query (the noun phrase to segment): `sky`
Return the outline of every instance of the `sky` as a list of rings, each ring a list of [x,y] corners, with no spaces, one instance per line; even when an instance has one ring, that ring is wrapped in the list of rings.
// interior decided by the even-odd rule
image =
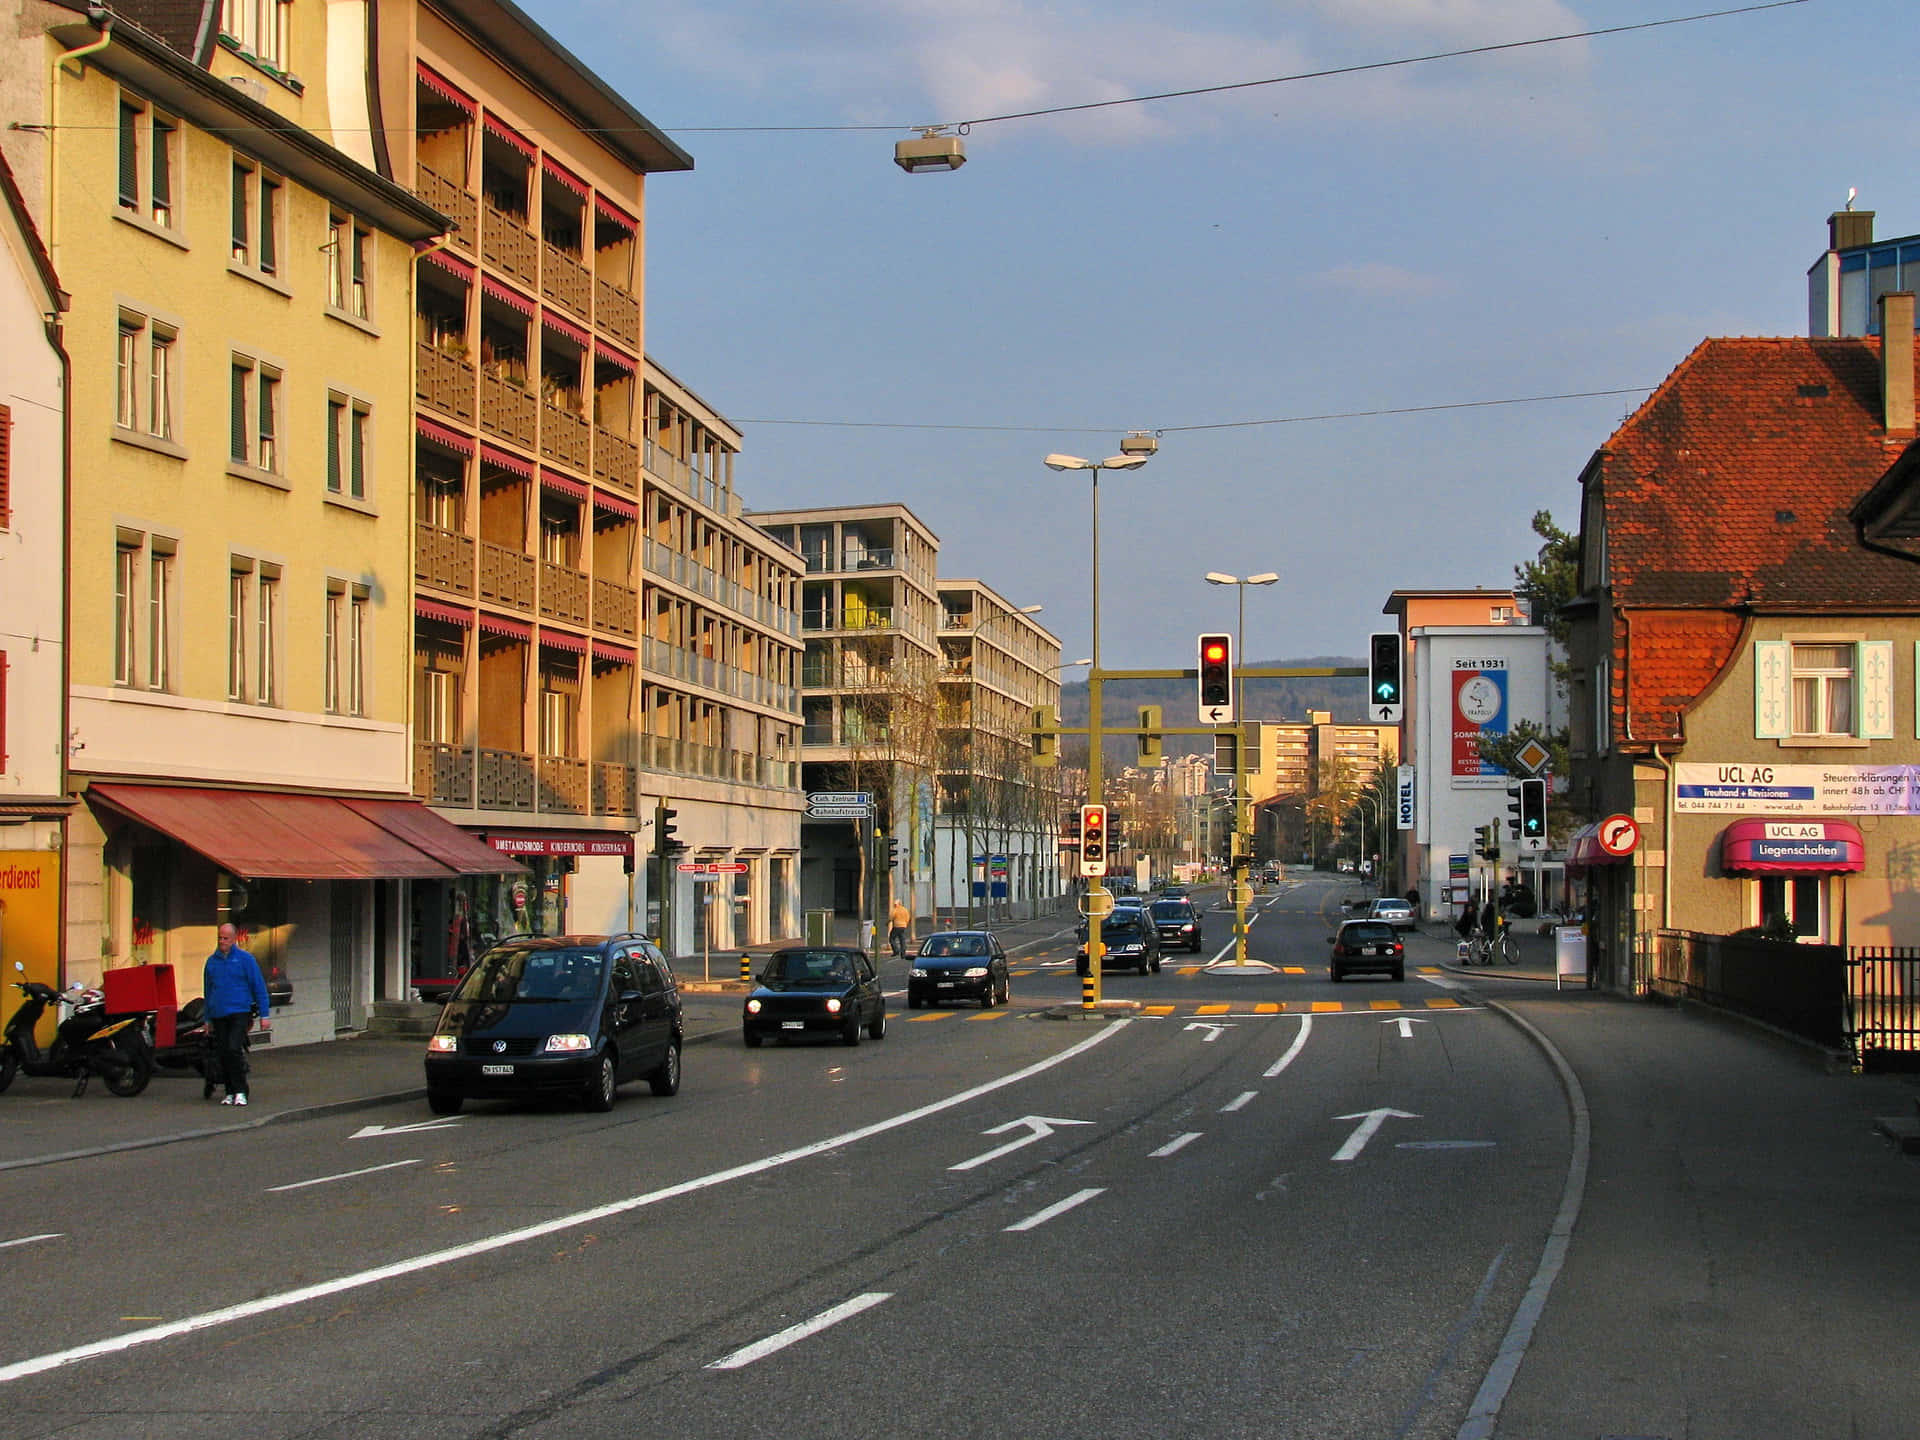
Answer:
[[[695,170],[650,177],[646,194],[646,350],[745,433],[735,484],[748,509],[904,502],[941,537],[940,574],[981,579],[1054,631],[1068,659],[1090,653],[1091,483],[1041,464],[1050,451],[1103,459],[1134,429],[1158,434],[1154,460],[1099,481],[1102,660],[1106,668],[1192,666],[1196,634],[1236,625],[1236,595],[1202,576],[1278,572],[1279,584],[1246,592],[1245,657],[1358,656],[1395,588],[1505,586],[1536,551],[1535,511],[1577,529],[1579,471],[1615,427],[1705,336],[1806,334],[1806,276],[1852,186],[1883,237],[1920,232],[1912,153],[1911,0],[1823,0],[1624,33],[1024,120],[989,117],[1365,65],[1693,15],[1740,0],[648,0],[520,0],[531,14],[695,158]],[[906,175],[891,147],[918,125],[971,120],[959,172]]]

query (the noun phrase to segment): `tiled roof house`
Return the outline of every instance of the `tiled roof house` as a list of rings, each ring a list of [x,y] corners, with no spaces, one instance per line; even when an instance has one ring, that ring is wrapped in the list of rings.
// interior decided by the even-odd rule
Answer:
[[[1724,934],[1783,914],[1804,938],[1854,944],[1920,942],[1920,865],[1907,877],[1908,851],[1920,856],[1920,823],[1879,786],[1878,770],[1920,761],[1915,701],[1920,648],[1920,446],[1915,445],[1913,296],[1887,294],[1881,338],[1706,339],[1595,454],[1582,474],[1581,593],[1572,610],[1572,803],[1591,820],[1624,813],[1640,830],[1639,847],[1625,859],[1604,854],[1591,833],[1577,838],[1571,859],[1588,870],[1596,967],[1602,982],[1632,989],[1643,983],[1651,932],[1664,926]]]

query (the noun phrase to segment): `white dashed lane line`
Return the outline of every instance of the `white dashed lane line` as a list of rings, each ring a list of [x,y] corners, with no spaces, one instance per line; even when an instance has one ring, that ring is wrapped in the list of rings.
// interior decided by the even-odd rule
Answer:
[[[736,1351],[707,1365],[706,1369],[723,1370],[740,1369],[892,1298],[890,1293],[871,1292],[856,1296],[809,1319]]]

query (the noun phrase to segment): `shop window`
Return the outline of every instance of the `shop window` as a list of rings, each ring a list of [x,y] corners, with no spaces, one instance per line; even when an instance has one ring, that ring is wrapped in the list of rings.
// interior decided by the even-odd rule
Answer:
[[[1751,902],[1749,916],[1751,924],[1765,928],[1784,922],[1791,927],[1796,939],[1819,941],[1825,936],[1825,881],[1818,875],[1763,876],[1750,884]]]

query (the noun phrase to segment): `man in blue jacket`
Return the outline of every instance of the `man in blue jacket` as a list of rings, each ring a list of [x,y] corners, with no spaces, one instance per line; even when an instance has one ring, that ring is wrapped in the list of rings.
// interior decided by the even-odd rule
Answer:
[[[231,923],[218,926],[216,951],[206,961],[203,980],[205,1011],[212,1033],[213,1061],[226,1091],[222,1105],[248,1105],[246,1039],[256,1014],[263,1032],[270,1028],[270,1001],[261,968],[253,955],[237,946],[237,930]]]

